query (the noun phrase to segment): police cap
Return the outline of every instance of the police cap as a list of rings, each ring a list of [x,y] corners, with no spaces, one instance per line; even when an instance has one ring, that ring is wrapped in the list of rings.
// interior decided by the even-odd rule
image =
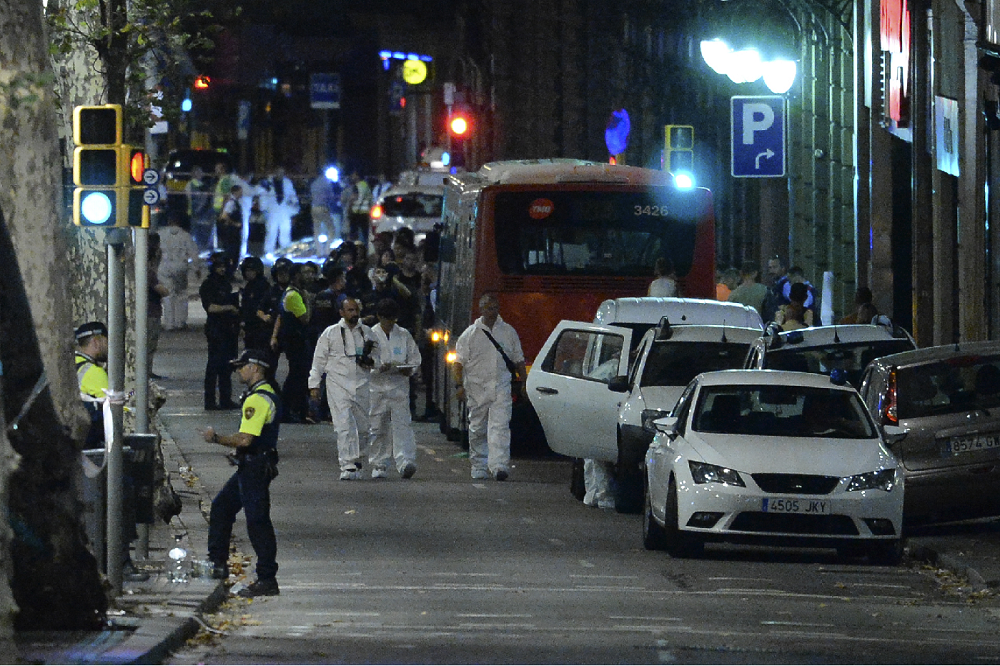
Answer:
[[[247,349],[236,359],[230,360],[230,365],[233,369],[237,369],[251,363],[255,364],[264,369],[270,369],[272,366],[269,353],[261,350]]]
[[[83,324],[76,328],[74,333],[75,339],[79,342],[91,336],[98,335],[108,336],[108,330],[105,324],[99,321],[92,321]]]

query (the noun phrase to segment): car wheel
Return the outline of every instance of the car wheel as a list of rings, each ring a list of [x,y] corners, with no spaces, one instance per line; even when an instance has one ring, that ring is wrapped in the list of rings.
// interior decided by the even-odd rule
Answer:
[[[616,512],[626,514],[633,514],[640,513],[643,505],[643,483],[642,476],[638,461],[629,461],[622,456],[621,432],[618,432],[618,447],[619,453],[618,464],[616,465],[615,488],[614,496]]]
[[[667,551],[673,558],[682,558],[695,557],[701,554],[704,544],[700,539],[684,533],[679,530],[678,507],[678,498],[675,480],[672,475],[669,482],[665,511],[664,536]]]
[[[662,526],[658,523],[653,515],[650,494],[647,481],[645,485],[644,500],[643,523],[643,545],[648,550],[664,550],[667,544],[666,539],[666,532]]]
[[[872,544],[868,548],[868,555],[869,561],[873,564],[885,566],[897,566],[901,563],[904,551],[901,538],[887,541],[878,541]]]
[[[584,464],[583,459],[576,458],[572,460],[571,467],[570,491],[574,498],[579,501],[583,501],[586,491],[585,487]]]

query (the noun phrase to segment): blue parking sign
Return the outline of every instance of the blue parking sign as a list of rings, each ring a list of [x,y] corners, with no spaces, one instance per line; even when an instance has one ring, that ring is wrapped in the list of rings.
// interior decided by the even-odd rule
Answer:
[[[782,177],[786,175],[785,152],[786,123],[785,98],[781,96],[733,96],[731,100],[731,120],[732,150],[731,173],[733,177]]]

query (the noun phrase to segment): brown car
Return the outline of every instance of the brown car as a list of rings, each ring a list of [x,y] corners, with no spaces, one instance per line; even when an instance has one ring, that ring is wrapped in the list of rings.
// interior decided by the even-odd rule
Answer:
[[[940,522],[1000,515],[1000,341],[945,345],[895,354],[875,359],[865,370],[860,392],[875,420],[882,425],[898,425],[908,431],[905,437],[890,447],[903,464],[906,476],[904,516],[908,523]]]

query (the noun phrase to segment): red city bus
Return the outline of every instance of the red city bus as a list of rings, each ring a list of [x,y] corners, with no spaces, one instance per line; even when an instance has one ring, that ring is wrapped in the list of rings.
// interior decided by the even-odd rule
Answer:
[[[714,215],[710,191],[702,188],[679,188],[668,172],[568,159],[494,162],[485,165],[479,171],[451,176],[446,184],[440,242],[437,317],[440,328],[435,371],[435,400],[442,410],[442,431],[455,441],[463,436],[466,426],[462,405],[456,403],[449,365],[458,335],[477,318],[477,302],[485,291],[497,294],[502,318],[517,329],[529,368],[552,329],[563,319],[590,321],[605,299],[646,295],[657,257],[669,257],[675,270],[680,296],[715,298]],[[533,449],[539,445],[540,428],[527,400],[515,405],[512,421],[512,447]]]

